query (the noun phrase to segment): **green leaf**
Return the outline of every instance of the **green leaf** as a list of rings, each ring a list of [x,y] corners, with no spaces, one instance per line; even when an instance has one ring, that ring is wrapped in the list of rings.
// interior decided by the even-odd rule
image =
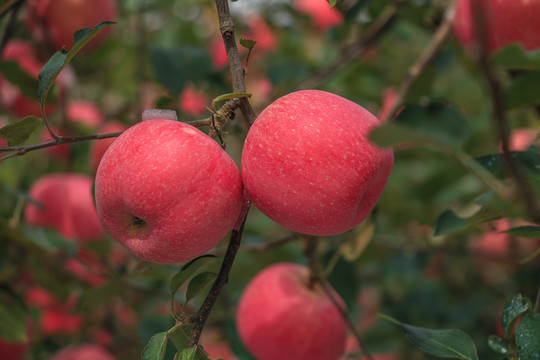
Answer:
[[[198,347],[195,344],[195,346],[188,348],[186,348],[180,351],[178,356],[177,357],[178,360],[195,360]]]
[[[511,152],[511,156],[516,164],[523,170],[525,174],[533,176],[540,176],[540,154],[535,151],[528,150],[524,152],[516,152],[518,151]],[[502,154],[493,154],[491,155],[487,155],[476,158],[475,160],[484,167],[492,174],[502,178],[506,178],[510,176],[509,172],[506,169],[505,162]]]
[[[7,139],[9,146],[16,146],[21,144],[29,138],[31,134],[39,128],[41,124],[41,119],[33,116],[27,116],[8,125],[3,126],[0,130],[0,137]]]
[[[216,278],[217,273],[211,272],[203,272],[193,277],[189,283],[186,293],[186,299],[184,305],[185,306],[188,302],[201,293],[213,283]]]
[[[174,345],[178,349],[176,350],[181,350],[185,348],[187,344],[193,328],[195,326],[192,324],[186,324],[180,325],[175,326],[169,334],[169,338]]]
[[[183,266],[172,278],[170,282],[170,291],[173,296],[177,291],[185,282],[196,274],[200,270],[215,260],[216,256],[211,254],[207,254],[196,258],[190,261]]]
[[[505,304],[502,315],[501,322],[505,334],[505,338],[508,340],[512,338],[513,332],[514,327],[516,322],[521,315],[527,312],[532,310],[532,304],[528,298],[524,297],[520,294],[516,294],[509,299]]]
[[[500,217],[499,212],[496,205],[491,205],[491,202],[494,197],[492,192],[488,192],[476,198],[467,208],[467,209],[462,216],[452,209],[448,209],[442,212],[437,218],[433,227],[435,236],[446,235],[463,230],[469,227],[489,221],[494,220]]]
[[[23,94],[29,98],[38,100],[37,99],[38,80],[29,74],[21,68],[17,62],[11,61],[0,61],[0,71],[3,75],[11,84],[16,85]]]
[[[338,0],[327,0],[328,4],[329,2],[330,8],[333,8],[335,5],[336,7],[337,1]]]
[[[528,225],[524,226],[521,226],[515,227],[501,232],[506,233],[519,237],[529,238],[533,238],[537,239],[540,238],[540,226]]]
[[[501,354],[505,354],[508,353],[508,343],[503,339],[495,335],[491,335],[488,339],[488,344],[490,348],[496,352]]]
[[[56,231],[51,229],[47,229],[39,227],[32,227],[22,226],[22,233],[27,240],[33,243],[43,249],[43,250],[51,252],[63,249],[72,255],[76,254],[78,247],[76,242],[70,241],[66,239],[62,236]]]
[[[521,319],[516,328],[516,337],[517,353],[520,360],[540,360],[540,314],[527,314]]]
[[[210,57],[206,49],[202,48],[190,47],[185,46],[180,48],[167,49],[159,47],[152,47],[150,52],[153,68],[159,82],[166,86],[173,94],[176,97],[183,91],[186,81],[191,81],[195,83],[202,81],[206,81],[213,76],[213,71]]]
[[[431,144],[432,139],[428,138],[415,130],[415,129],[405,125],[394,122],[385,122],[385,123],[371,131],[369,138],[375,144],[382,147],[389,147],[401,143],[407,143],[409,142],[418,144],[423,142]]]
[[[39,74],[38,96],[43,109],[48,93],[56,78],[62,70],[81,49],[94,37],[102,30],[106,27],[115,23],[113,22],[107,21],[99,24],[92,28],[85,28],[78,30],[74,33],[74,46],[68,51],[63,48],[62,50],[55,53],[42,68]]]
[[[163,360],[165,356],[168,337],[168,332],[162,332],[154,335],[144,349],[142,355],[142,360]]]
[[[521,75],[514,79],[510,85],[506,90],[506,107],[510,110],[522,107],[526,107],[534,105],[540,102],[540,71],[534,71]]]
[[[27,332],[27,311],[22,301],[9,292],[7,291],[0,291],[0,339],[9,342],[19,343],[28,341]]]
[[[473,360],[478,360],[476,348],[470,337],[465,333],[458,329],[436,330],[409,325],[384,315],[379,316],[401,326],[403,331],[410,341],[425,352],[438,357],[447,358]]]
[[[241,38],[239,42],[241,46],[248,49],[248,53],[246,59],[246,67],[248,63],[250,55],[257,41],[246,39]]]
[[[217,97],[213,99],[212,104],[212,110],[216,111],[216,106],[215,108],[216,103],[221,102],[219,101],[224,101],[236,98],[250,98],[252,95],[248,93],[227,93],[229,94],[224,94]]]
[[[496,64],[504,67],[511,68],[523,69],[540,68],[540,51],[528,52],[522,45],[518,44],[514,44],[504,48],[492,55],[490,60]]]
[[[438,147],[442,145],[446,148],[457,149],[461,147],[469,137],[469,127],[467,119],[454,107],[443,102],[435,101],[425,104],[410,105],[404,108],[399,114],[393,122],[388,122],[373,130],[369,137],[377,145],[385,147],[404,142],[411,142],[425,146]]]

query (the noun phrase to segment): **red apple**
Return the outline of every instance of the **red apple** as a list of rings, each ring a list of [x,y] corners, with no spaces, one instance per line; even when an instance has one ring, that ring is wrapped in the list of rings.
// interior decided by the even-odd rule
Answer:
[[[76,122],[81,123],[91,128],[96,128],[100,126],[105,120],[104,116],[98,108],[94,102],[88,101],[71,101],[67,106],[66,111],[66,115],[67,119],[71,122]]]
[[[90,166],[94,174],[96,172],[101,159],[111,144],[115,141],[116,137],[93,141],[91,146],[90,155]],[[125,131],[128,127],[128,126],[119,122],[111,121],[104,125],[99,131],[101,133],[107,133]]]
[[[478,46],[478,37],[475,24],[476,19],[472,7],[480,9],[479,17],[483,19],[488,53],[492,53],[512,43],[520,43],[526,50],[534,50],[540,48],[540,24],[538,20],[540,12],[540,0],[458,0],[453,21],[453,30],[458,39],[467,49],[471,50]]]
[[[61,350],[53,355],[49,360],[115,360],[115,357],[107,350],[103,347],[99,345],[89,343],[76,346],[69,346]]]
[[[29,0],[28,4],[27,23],[34,34],[39,40],[49,42],[56,50],[60,50],[64,46],[70,50],[73,45],[73,35],[76,30],[87,27],[92,27],[104,21],[115,21],[117,17],[118,9],[116,0],[95,0],[91,1],[77,0]],[[111,32],[112,27],[108,27],[103,30],[85,46],[86,51],[98,48]]]
[[[208,111],[206,107],[209,103],[208,98],[204,92],[198,91],[194,88],[193,84],[189,84],[182,92],[180,95],[180,110],[185,113],[196,116],[199,116],[203,114]]]
[[[96,174],[95,193],[98,214],[104,228],[112,237],[125,246],[135,255],[143,260],[160,263],[174,263],[187,261],[205,253],[220,241],[234,226],[239,216],[243,203],[243,194],[240,174],[235,163],[215,141],[194,127],[173,120],[159,119],[150,119],[132,126],[113,142],[101,160]]]
[[[28,202],[25,208],[25,218],[28,225],[50,227],[55,229],[67,239],[75,239],[83,241],[93,240],[102,236],[103,232],[97,215],[92,196],[92,178],[84,174],[64,173],[46,174],[36,181],[32,186],[29,192],[30,197],[35,201]]]
[[[294,3],[294,7],[300,12],[309,15],[312,19],[316,27],[321,30],[325,30],[329,28],[337,25],[343,22],[343,16],[336,8],[331,8],[327,0],[296,0]]]
[[[292,93],[282,97],[270,105],[257,117],[246,138],[242,156],[242,180],[248,195],[259,210],[281,225],[298,232],[311,235],[331,235],[345,232],[355,227],[368,215],[378,200],[393,166],[393,150],[379,148],[369,141],[368,133],[381,123],[377,118],[359,105],[334,94],[315,90],[306,90]]]
[[[239,336],[249,351],[259,360],[291,359],[300,360],[337,360],[344,351],[347,337],[348,327],[336,306],[319,285],[309,288],[309,269],[301,265],[290,263],[277,263],[266,268],[255,276],[246,287],[239,301],[236,319]],[[334,297],[343,305],[341,298],[334,291]]]

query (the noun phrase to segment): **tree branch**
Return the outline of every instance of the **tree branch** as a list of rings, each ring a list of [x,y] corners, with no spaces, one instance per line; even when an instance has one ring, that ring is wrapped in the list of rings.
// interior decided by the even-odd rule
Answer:
[[[451,28],[451,23],[454,9],[453,4],[450,4],[445,13],[441,23],[435,32],[429,43],[415,63],[410,67],[405,77],[405,80],[397,92],[397,97],[386,118],[380,120],[384,122],[392,118],[401,106],[404,100],[415,82],[429,64],[434,58],[442,46],[447,37],[449,36]]]
[[[29,152],[49,147],[65,144],[85,141],[92,140],[99,140],[119,136],[124,132],[114,132],[112,133],[106,133],[91,135],[76,137],[62,137],[58,136],[57,140],[48,141],[48,142],[30,145],[18,146],[12,146],[0,147],[0,153],[5,152],[14,152],[14,153],[0,159],[0,161],[4,160],[11,157],[20,156],[24,155]]]
[[[363,33],[356,41],[350,44],[346,45],[341,49],[339,57],[332,62],[327,66],[316,74],[305,80],[296,86],[294,88],[303,89],[310,89],[316,87],[330,77],[335,72],[354,59],[356,59],[365,51],[367,47],[383,34],[387,30],[391,27],[396,17],[397,11],[397,6],[395,3],[391,3],[384,9],[376,20]]]
[[[234,25],[231,19],[229,7],[227,0],[215,0],[216,4],[220,29],[227,53],[232,81],[233,92],[238,93],[246,93],[245,79],[245,73],[239,53],[236,42],[234,30]],[[244,119],[244,121],[248,129],[255,120],[256,115],[247,98],[239,98],[239,107]]]
[[[540,208],[536,202],[536,194],[525,176],[512,157],[509,146],[509,128],[505,113],[505,99],[503,95],[501,84],[495,70],[489,60],[489,54],[487,44],[487,38],[484,14],[478,3],[471,2],[471,7],[472,14],[475,14],[474,22],[475,30],[479,40],[477,61],[481,72],[489,88],[493,109],[493,118],[495,127],[497,134],[501,141],[502,153],[504,161],[510,173],[516,184],[516,192],[515,197],[520,198],[529,217],[536,223],[540,224]]]
[[[229,274],[241,243],[241,239],[249,208],[249,202],[241,215],[241,224],[237,229],[233,229],[231,234],[229,243],[218,275],[203,304],[195,316],[194,327],[190,335],[186,348],[195,346],[198,342],[209,315],[222,289],[228,281]]]

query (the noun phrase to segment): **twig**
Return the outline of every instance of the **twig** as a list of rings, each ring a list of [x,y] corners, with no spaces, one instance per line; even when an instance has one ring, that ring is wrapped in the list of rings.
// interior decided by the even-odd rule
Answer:
[[[234,25],[231,19],[229,7],[227,0],[215,0],[216,4],[220,29],[227,53],[232,81],[233,92],[238,93],[246,93],[245,78],[245,72],[238,50],[234,33]],[[242,113],[246,125],[248,129],[255,120],[256,115],[247,98],[239,98],[239,107]]]
[[[511,154],[509,146],[509,128],[505,113],[505,99],[502,92],[500,82],[492,65],[489,60],[485,22],[483,15],[482,9],[478,8],[481,5],[472,2],[470,6],[473,14],[475,14],[475,29],[479,39],[478,50],[478,65],[488,85],[493,107],[493,118],[498,136],[501,140],[502,154],[509,171],[516,184],[516,196],[520,198],[529,217],[536,223],[540,223],[540,209],[535,200],[536,196],[527,179],[517,165]]]
[[[306,237],[306,245],[304,249],[304,253],[308,260],[310,275],[308,286],[311,290],[319,283],[325,293],[337,309],[357,340],[360,348],[364,354],[369,360],[374,360],[364,343],[363,340],[354,323],[349,316],[348,311],[336,297],[334,291],[328,283],[317,260],[317,239],[312,236]]]
[[[443,20],[435,32],[429,43],[415,63],[410,67],[403,83],[397,92],[397,97],[386,118],[380,120],[384,122],[392,118],[403,102],[415,82],[427,66],[434,58],[450,33],[452,17],[454,9],[453,4],[450,4],[444,14]]]
[[[18,12],[25,0],[11,0],[6,3],[0,7],[0,18],[1,18],[11,11],[9,18],[6,23],[4,27],[2,36],[0,40],[0,53],[2,53],[5,46],[8,41],[11,34],[14,30]]]
[[[364,342],[362,337],[356,327],[354,323],[349,316],[348,312],[336,297],[334,291],[328,283],[322,276],[322,273],[317,279],[326,294],[339,311],[342,317],[346,322],[351,331],[357,340],[360,349],[365,357],[366,357],[370,360],[374,360],[371,354],[368,350]]]
[[[535,313],[540,313],[540,288],[539,288],[536,299],[535,303],[534,312]]]
[[[5,152],[15,152],[5,157],[0,158],[0,161],[4,160],[11,157],[20,156],[24,155],[29,152],[53,146],[61,145],[63,144],[79,142],[91,140],[99,140],[118,136],[122,134],[122,132],[115,132],[111,133],[106,133],[91,135],[76,137],[58,137],[58,139],[42,143],[30,145],[18,146],[12,146],[0,147],[0,153]]]
[[[195,316],[194,327],[187,343],[186,348],[195,346],[198,342],[207,319],[222,289],[228,281],[228,277],[236,255],[240,246],[243,230],[248,213],[249,205],[243,210],[244,214],[242,214],[243,218],[240,227],[232,230],[229,243],[218,275],[203,304]]]
[[[303,89],[310,89],[315,87],[330,77],[333,73],[341,68],[353,59],[357,59],[366,49],[371,44],[387,30],[390,28],[396,17],[397,11],[397,4],[391,3],[384,9],[376,20],[365,30],[360,38],[353,43],[346,45],[341,49],[339,57],[332,62],[327,66],[316,74],[305,80],[296,86],[294,88]]]

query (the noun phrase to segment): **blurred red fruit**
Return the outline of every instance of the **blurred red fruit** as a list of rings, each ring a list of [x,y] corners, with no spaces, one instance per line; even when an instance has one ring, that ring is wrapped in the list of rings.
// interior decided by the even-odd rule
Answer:
[[[118,9],[116,0],[95,0],[91,1],[77,0],[28,0],[27,24],[34,35],[41,41],[45,41],[51,44],[55,50],[60,50],[64,45],[67,49],[71,49],[73,45],[73,35],[75,31],[87,27],[92,27],[104,21],[115,21],[117,17]],[[99,47],[111,32],[113,28],[109,26],[103,30],[84,47],[85,50],[93,50]]]
[[[49,360],[115,360],[115,357],[103,347],[95,344],[84,344],[77,346],[69,346],[61,350],[52,356]]]
[[[337,25],[343,22],[343,16],[336,8],[331,8],[327,0],[295,0],[294,7],[300,12],[309,15],[312,19],[316,27],[321,30],[325,30],[332,27]]]
[[[540,0],[459,0],[457,3],[452,26],[455,34],[466,49],[472,50],[479,45],[475,22],[479,20],[484,22],[483,26],[486,38],[487,52],[492,53],[512,43],[520,43],[526,50],[534,50],[540,48],[540,24],[538,20],[540,12]],[[475,13],[472,9],[477,9],[480,11]]]
[[[25,218],[28,225],[50,227],[55,229],[67,239],[77,239],[83,241],[87,241],[99,238],[104,234],[97,215],[92,194],[93,179],[89,175],[68,173],[45,174],[33,184],[29,192],[30,197],[38,203],[28,202],[25,208]]]

